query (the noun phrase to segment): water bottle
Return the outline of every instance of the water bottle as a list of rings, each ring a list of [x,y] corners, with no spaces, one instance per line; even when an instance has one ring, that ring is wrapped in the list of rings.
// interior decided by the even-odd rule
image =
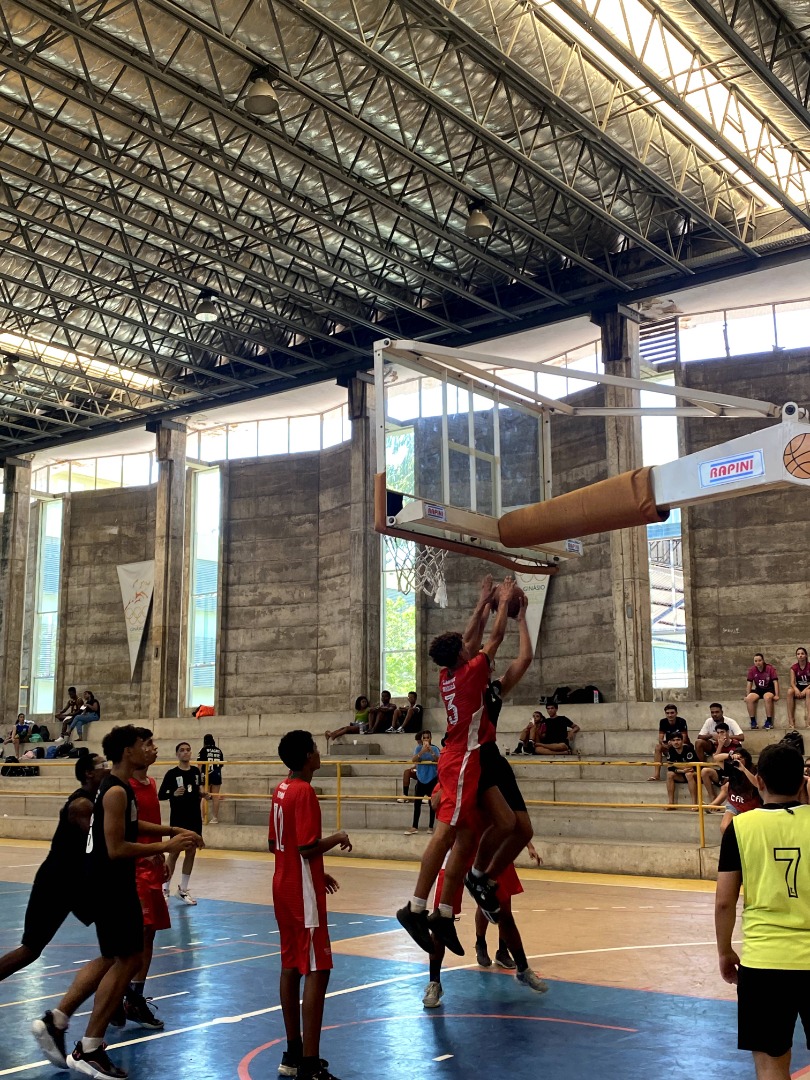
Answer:
[[[599,694],[598,690],[594,690],[593,693],[593,702],[596,704],[600,703],[599,702]]]

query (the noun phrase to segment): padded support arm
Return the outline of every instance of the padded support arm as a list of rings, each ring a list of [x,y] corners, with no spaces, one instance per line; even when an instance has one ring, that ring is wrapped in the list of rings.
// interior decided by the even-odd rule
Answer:
[[[665,521],[669,515],[669,507],[659,507],[655,505],[650,466],[633,470],[560,496],[507,513],[499,521],[500,541],[507,547],[535,545],[612,530]]]

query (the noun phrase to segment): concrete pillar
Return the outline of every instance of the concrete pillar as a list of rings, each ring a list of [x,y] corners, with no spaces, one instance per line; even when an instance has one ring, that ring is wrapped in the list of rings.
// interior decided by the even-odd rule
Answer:
[[[630,701],[652,700],[652,657],[648,551],[646,531],[644,526],[610,532],[611,573],[614,616],[616,680],[616,699]],[[633,312],[620,308],[593,317],[602,332],[602,355],[606,373],[639,379],[638,323]],[[606,438],[608,477],[642,466],[641,418],[610,416],[606,418]],[[605,386],[605,403],[607,407],[637,407],[640,403],[639,390],[621,387]]]
[[[149,719],[153,722],[161,716],[179,716],[181,635],[185,624],[182,601],[185,512],[186,430],[184,425],[171,421],[163,421],[146,427],[155,432],[157,459],[160,466],[156,502],[155,551],[155,576],[149,641],[150,645],[151,673]]]
[[[30,513],[31,471],[30,461],[7,457],[3,463],[3,486],[5,505],[0,524],[0,707],[4,716],[16,715],[19,708],[21,662],[22,658],[26,575]]]
[[[348,386],[350,416],[352,424],[351,461],[350,559],[351,565],[350,606],[350,683],[352,696],[367,695],[372,702],[377,699],[380,688],[380,582],[381,576],[380,537],[373,529],[373,480],[375,468],[374,420],[370,413],[365,382],[353,378]]]

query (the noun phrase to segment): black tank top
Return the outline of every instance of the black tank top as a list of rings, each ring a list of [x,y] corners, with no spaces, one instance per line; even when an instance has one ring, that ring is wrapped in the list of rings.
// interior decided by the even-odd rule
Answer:
[[[501,684],[499,680],[495,680],[489,682],[483,696],[486,710],[489,720],[496,729],[500,714],[503,705],[503,701],[501,695]]]
[[[87,851],[92,877],[105,888],[117,886],[134,887],[136,859],[110,859],[107,849],[104,828],[105,815],[103,801],[106,794],[112,787],[120,787],[125,793],[127,799],[125,813],[125,841],[137,844],[139,831],[138,826],[137,804],[132,787],[110,773],[102,782],[96,797],[90,831],[87,838]]]
[[[93,803],[95,796],[91,790],[85,787],[81,787],[70,795],[60,812],[58,824],[52,839],[48,860],[51,864],[69,865],[73,872],[78,872],[81,866],[87,842],[87,835],[83,829],[69,820],[70,805],[78,799],[83,798]]]

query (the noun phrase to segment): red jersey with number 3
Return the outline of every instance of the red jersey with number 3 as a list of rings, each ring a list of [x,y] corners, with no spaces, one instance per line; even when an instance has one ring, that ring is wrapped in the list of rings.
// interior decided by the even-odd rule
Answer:
[[[439,689],[447,714],[447,730],[444,738],[445,754],[452,755],[463,754],[476,749],[483,743],[495,741],[496,732],[486,712],[484,695],[489,684],[490,666],[488,657],[483,651],[471,660],[452,672],[442,668],[439,678]]]
[[[301,856],[299,848],[313,845],[321,839],[321,813],[319,803],[311,785],[304,780],[293,778],[279,784],[273,795],[269,826],[269,839],[274,842],[275,866],[273,881],[274,907],[283,909],[286,915],[307,928],[326,926],[326,889],[323,856],[306,859]]]

